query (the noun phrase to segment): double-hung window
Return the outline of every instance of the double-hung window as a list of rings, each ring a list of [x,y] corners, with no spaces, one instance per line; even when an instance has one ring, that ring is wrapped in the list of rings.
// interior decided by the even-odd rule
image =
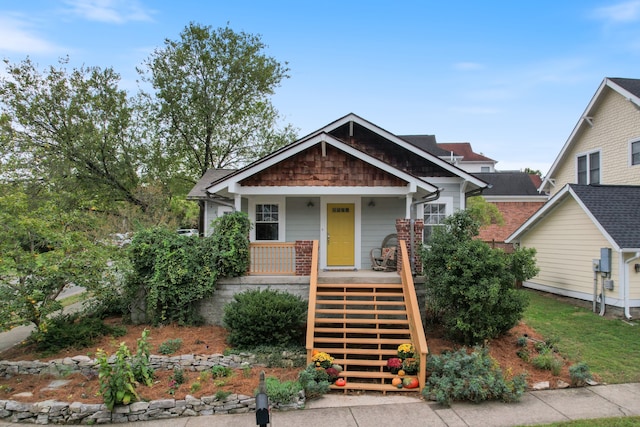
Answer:
[[[442,226],[446,217],[452,213],[452,198],[444,197],[437,201],[430,203],[424,204],[423,209],[424,217],[423,242],[428,245],[436,228]]]
[[[640,140],[636,141],[632,141],[630,145],[630,147],[631,153],[630,151],[631,159],[631,165],[640,165]]]
[[[577,183],[586,185],[589,184],[600,184],[600,151],[596,151],[590,153],[584,154],[577,157]]]
[[[278,204],[255,204],[255,241],[277,241],[279,238],[279,221],[280,213]]]

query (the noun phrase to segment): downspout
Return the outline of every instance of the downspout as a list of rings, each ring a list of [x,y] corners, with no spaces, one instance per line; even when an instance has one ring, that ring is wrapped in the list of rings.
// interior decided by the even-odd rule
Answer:
[[[410,239],[409,248],[410,266],[412,275],[416,274],[415,273],[415,255],[414,257],[415,250],[414,246],[415,236],[415,231],[414,227],[416,214],[416,207],[418,204],[422,204],[434,201],[439,199],[442,188],[438,188],[434,193],[431,193],[420,200],[411,203],[410,216]]]
[[[624,279],[623,281],[625,288],[623,292],[624,308],[624,316],[630,321],[632,317],[630,313],[629,302],[629,276],[628,271],[629,273],[629,267],[630,263],[640,258],[640,252],[636,252],[633,257],[629,259],[624,262],[625,268],[623,269]]]

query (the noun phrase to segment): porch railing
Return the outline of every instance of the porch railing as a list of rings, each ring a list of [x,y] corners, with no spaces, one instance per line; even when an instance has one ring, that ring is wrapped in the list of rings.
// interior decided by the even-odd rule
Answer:
[[[401,252],[402,268],[400,273],[407,310],[407,314],[411,338],[415,351],[420,356],[419,373],[419,383],[420,390],[424,388],[426,380],[426,365],[428,350],[427,343],[423,327],[413,279],[405,240],[400,240],[399,244]]]
[[[253,275],[296,275],[295,256],[295,242],[279,242],[277,243],[250,243],[250,265],[248,274]]]

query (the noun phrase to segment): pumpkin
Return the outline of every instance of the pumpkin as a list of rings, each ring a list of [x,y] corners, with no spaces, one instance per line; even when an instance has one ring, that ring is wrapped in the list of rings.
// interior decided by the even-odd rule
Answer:
[[[406,378],[403,380],[403,384],[404,388],[411,389],[416,388],[419,386],[419,382],[417,378]]]
[[[401,369],[401,370],[398,371],[397,375],[400,377],[404,377],[405,375],[405,371]]]
[[[400,385],[401,387],[402,383],[402,380],[398,377],[394,377],[392,380],[391,384],[396,387]]]
[[[312,352],[312,356],[315,356],[320,352],[316,349],[314,349]]]
[[[342,387],[346,385],[346,380],[343,378],[339,378],[335,381],[335,385],[338,386]]]

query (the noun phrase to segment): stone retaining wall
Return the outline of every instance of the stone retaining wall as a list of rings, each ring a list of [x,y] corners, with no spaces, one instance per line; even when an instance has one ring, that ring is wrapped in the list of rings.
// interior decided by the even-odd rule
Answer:
[[[52,400],[34,403],[25,403],[13,400],[0,400],[0,420],[15,422],[42,424],[95,424],[118,423],[189,416],[241,413],[255,411],[255,397],[232,394],[221,400],[212,395],[199,398],[188,396],[183,400],[166,399],[147,402],[135,402],[129,405],[117,406],[110,412],[104,404],[86,404],[78,402],[63,402]],[[36,361],[0,361],[0,376],[8,377],[21,374],[48,374],[59,376],[75,373],[92,374],[97,375],[97,364],[95,359],[80,355],[78,356],[44,362]],[[180,367],[186,371],[204,371],[216,366],[224,366],[232,368],[241,368],[247,366],[258,366],[255,355],[247,353],[236,355],[190,355],[172,356],[152,355],[149,359],[154,370],[172,370],[176,367]],[[304,395],[300,394],[296,402],[275,408],[279,409],[297,409],[304,406]],[[290,362],[293,367],[297,357],[305,357],[284,352],[282,358],[284,363]]]

